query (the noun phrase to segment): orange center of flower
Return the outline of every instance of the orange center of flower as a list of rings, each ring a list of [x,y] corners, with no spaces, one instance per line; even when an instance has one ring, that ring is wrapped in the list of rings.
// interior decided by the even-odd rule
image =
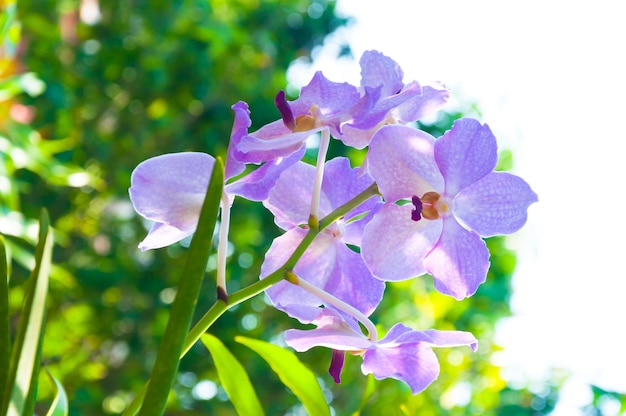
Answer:
[[[443,214],[447,213],[449,210],[449,206],[447,202],[442,199],[439,193],[431,191],[426,193],[420,198],[413,196],[412,199],[412,203],[415,207],[411,214],[411,220],[418,221],[422,218],[430,220],[436,220]]]

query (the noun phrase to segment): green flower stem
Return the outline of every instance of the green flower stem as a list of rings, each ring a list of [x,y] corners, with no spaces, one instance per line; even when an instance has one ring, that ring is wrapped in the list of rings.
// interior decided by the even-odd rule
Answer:
[[[353,209],[373,196],[379,194],[377,185],[374,183],[352,199],[323,218],[319,223],[319,229],[310,228],[304,238],[283,266],[266,277],[228,296],[228,302],[218,299],[199,321],[194,325],[185,338],[181,352],[181,359],[222,314],[231,308],[261,293],[286,277],[286,271],[292,270],[312,242],[319,233],[338,219],[344,216]],[[123,416],[135,415],[142,403],[147,390],[145,385],[124,411]]]

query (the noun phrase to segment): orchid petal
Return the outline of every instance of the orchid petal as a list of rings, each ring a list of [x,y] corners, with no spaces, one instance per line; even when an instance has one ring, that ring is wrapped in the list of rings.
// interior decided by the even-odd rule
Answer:
[[[318,328],[311,330],[296,330],[294,329],[285,331],[285,340],[288,345],[299,352],[304,352],[316,346],[321,346],[343,351],[355,351],[367,349],[374,344],[358,330],[358,325],[355,327],[348,324],[345,320],[341,318],[337,312],[332,310],[322,309],[314,322]]]
[[[302,256],[293,271],[297,276],[356,308],[366,315],[370,314],[380,302],[384,289],[384,284],[373,277],[358,254],[353,252],[338,239],[328,234],[319,234]],[[266,290],[267,295],[277,308],[302,321],[308,321],[312,319],[313,308],[323,304],[323,300],[288,282],[282,281]],[[261,277],[266,276],[282,265],[304,237],[306,231],[295,227],[273,241],[262,267]]]
[[[442,84],[438,84],[431,86],[421,86],[422,95],[412,97],[398,106],[393,112],[399,123],[403,124],[413,122],[421,119],[441,109],[447,102],[450,96],[450,91]]]
[[[487,125],[482,125],[476,120],[466,118],[456,120],[452,128],[436,141],[434,154],[436,162],[445,180],[445,192],[447,196],[452,197],[466,186],[475,182],[492,171],[495,167],[498,159],[496,139]]]
[[[399,199],[405,199],[415,195],[419,197],[428,191],[442,192],[444,188],[444,180],[433,157],[435,139],[426,133],[407,126],[392,125],[380,128],[371,141],[368,156],[369,172],[377,183],[380,191],[387,202],[393,202]]]
[[[356,88],[348,83],[339,83],[328,80],[321,71],[317,71],[308,85],[304,86],[301,91],[299,98],[290,103],[294,112],[295,116],[309,113],[312,106],[317,106],[322,114],[328,121],[347,112],[359,100],[360,96]]]
[[[455,198],[454,215],[467,226],[483,237],[488,237],[501,234],[509,234],[518,230],[525,224],[527,217],[527,209],[532,203],[537,202],[538,198],[527,183],[519,177],[505,172],[493,172],[463,189]]]
[[[382,91],[383,96],[387,96],[396,94],[403,88],[403,72],[400,66],[392,59],[375,50],[364,51],[359,62],[361,69],[361,85],[373,87],[381,86],[385,87]]]
[[[436,289],[440,292],[454,297],[459,300],[474,294],[480,284],[485,281],[489,265],[489,252],[484,242],[476,232],[465,230],[453,217],[449,216],[443,219],[443,227],[440,239],[424,260],[425,269],[433,276]]]
[[[375,276],[386,281],[393,281],[402,280],[418,276],[427,273],[422,261],[437,241],[441,232],[442,222],[424,220],[414,222],[411,218],[411,207],[391,204],[385,204],[377,213],[366,227],[363,236],[361,250],[365,263]]]
[[[255,170],[248,174],[225,186],[225,191],[230,195],[237,195],[253,201],[263,201],[268,198],[270,192],[283,172],[291,166],[300,161],[304,154],[306,149],[304,145],[299,150],[286,158],[279,158],[266,162]]]
[[[423,94],[420,85],[416,82],[412,82],[406,86],[403,90],[398,92],[393,95],[387,96],[379,100],[372,109],[368,111],[367,115],[357,118],[348,125],[364,130],[371,129],[385,122],[390,113],[391,113],[397,108],[409,102],[419,98]]]
[[[139,244],[139,248],[143,251],[147,250],[160,248],[168,246],[182,240],[195,232],[196,224],[194,224],[192,228],[182,230],[178,228],[161,223],[154,223],[146,238]]]
[[[242,137],[238,146],[239,153],[237,155],[238,160],[248,163],[260,163],[282,157],[286,157],[298,151],[309,136],[324,129],[324,126],[302,132],[293,132],[285,126],[282,119],[280,119],[264,126],[255,132],[246,135]]]
[[[432,329],[430,330],[423,331],[430,339],[429,343],[435,347],[445,347],[468,346],[474,351],[477,351],[478,342],[472,333],[461,331],[445,331]],[[406,342],[404,337],[399,337],[397,342]]]
[[[373,374],[376,379],[393,378],[403,381],[409,385],[413,394],[417,394],[424,390],[438,377],[440,369],[438,359],[428,344],[419,342],[406,344],[388,343],[386,346],[383,338],[377,348],[367,349],[363,357],[362,370],[364,374]],[[403,325],[398,323],[394,328]]]
[[[232,130],[227,153],[225,168],[225,180],[227,180],[242,173],[245,169],[245,164],[241,161],[244,156],[238,148],[242,138],[243,137],[248,134],[248,129],[251,125],[250,114],[247,103],[240,101],[231,107],[235,114]]]
[[[342,157],[336,157],[326,163],[324,170],[325,173],[322,184],[322,190],[330,202],[329,210],[325,210],[320,206],[320,215],[327,215],[333,210],[345,204],[373,184],[373,179],[367,174],[360,174],[359,168],[351,168],[349,159]],[[380,201],[380,197],[372,197],[345,215],[345,219],[348,220],[353,217],[371,209]]]
[[[283,172],[273,188],[269,193],[269,197],[264,203],[265,207],[275,216],[274,220],[277,225],[283,229],[287,230],[302,224],[306,224],[309,218],[311,203],[311,193],[313,188],[315,173],[315,167],[303,162],[298,162]],[[324,195],[320,195],[320,209],[328,210],[329,204]]]
[[[170,225],[182,230],[194,229],[197,222],[215,160],[212,156],[202,153],[188,152],[157,156],[144,161],[137,166],[131,176],[130,198],[136,211],[145,218]]]

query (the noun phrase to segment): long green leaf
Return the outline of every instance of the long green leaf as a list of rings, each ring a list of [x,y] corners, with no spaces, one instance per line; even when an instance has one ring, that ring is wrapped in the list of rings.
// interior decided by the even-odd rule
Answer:
[[[359,416],[367,403],[376,389],[376,384],[374,376],[370,373],[366,378],[366,384],[358,408],[353,412],[351,416]]]
[[[10,361],[8,376],[0,413],[12,416],[20,416],[25,414],[32,405],[31,400],[34,396],[31,382],[33,374],[37,374],[37,364],[40,360],[40,343],[44,320],[53,242],[53,233],[49,226],[49,220],[47,212],[43,209],[40,220],[39,241],[36,248],[35,261],[35,266],[28,280],[14,344]]]
[[[47,416],[67,416],[69,411],[68,399],[65,391],[62,385],[46,368],[46,373],[49,379],[54,386],[55,396],[46,415]]]
[[[8,259],[3,237],[0,234],[0,408],[3,408],[2,403],[2,395],[6,388],[6,384],[8,380],[11,342],[10,332],[9,309],[9,291],[8,286],[9,274]]]
[[[216,367],[222,385],[234,406],[237,412],[241,416],[250,416],[265,415],[263,410],[245,369],[239,362],[217,337],[207,333],[201,337],[202,342],[210,352]]]
[[[313,372],[300,362],[295,354],[288,350],[266,342],[245,337],[239,336],[234,339],[240,343],[247,346],[258,354],[266,361],[281,380],[299,399],[309,414],[317,416],[330,415],[330,409],[325,399],[321,388]]]
[[[156,360],[139,415],[146,416],[160,415],[164,412],[168,396],[174,382],[184,341],[191,323],[212,245],[212,236],[217,219],[224,181],[224,168],[221,160],[217,159],[214,166],[207,192],[200,215],[197,228],[190,244],[189,253],[171,310],[170,315],[163,339],[160,345]]]

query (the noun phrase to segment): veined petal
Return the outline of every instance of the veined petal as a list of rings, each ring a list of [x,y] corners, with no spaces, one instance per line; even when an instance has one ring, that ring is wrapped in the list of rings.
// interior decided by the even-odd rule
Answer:
[[[251,125],[250,114],[247,103],[240,101],[231,107],[235,114],[232,130],[227,153],[225,168],[225,180],[227,180],[242,173],[245,169],[245,164],[240,160],[243,156],[239,149],[241,138],[248,134],[248,129]]]
[[[360,95],[356,88],[348,83],[339,83],[328,80],[321,71],[317,71],[308,85],[304,86],[301,91],[299,98],[290,103],[296,117],[303,114],[307,114],[313,105],[318,107],[326,122],[322,124],[331,124],[333,119],[338,117],[341,118],[343,114],[347,113],[350,108],[358,102]]]
[[[349,325],[334,311],[330,309],[321,309],[321,311],[313,323],[317,324],[317,328],[312,330],[296,330],[294,329],[285,331],[285,342],[291,347],[300,352],[306,351],[316,346],[321,346],[343,351],[352,351],[363,350],[371,346],[372,342],[359,331],[355,328]]]
[[[266,293],[276,308],[299,320],[304,323],[312,322],[319,314],[318,306],[322,303],[319,298],[286,281],[281,281],[266,290]],[[265,256],[265,260],[262,264],[260,278],[262,279],[282,266],[305,236],[306,231],[299,228],[294,228],[275,238]],[[302,264],[309,267],[311,273],[315,274],[313,284],[323,286],[328,276],[327,270],[334,268],[334,253],[330,253],[330,250],[334,251],[330,237],[321,234],[322,239],[316,239],[307,250],[298,264]],[[299,277],[303,278],[295,269],[294,271]]]
[[[374,87],[383,86],[381,93],[385,96],[396,94],[403,88],[403,72],[400,66],[394,60],[375,50],[368,50],[363,53],[359,62],[361,69],[361,85],[364,86]]]
[[[436,289],[440,292],[454,297],[459,300],[473,295],[479,286],[485,281],[489,265],[489,252],[480,236],[474,232],[464,229],[451,215],[443,218],[443,229],[439,240],[424,261],[425,268],[433,277]]]
[[[430,338],[430,345],[437,347],[442,347],[469,346],[474,351],[476,351],[478,343],[474,335],[468,332],[460,331],[445,331],[430,329],[422,332]],[[404,342],[404,338],[400,337],[398,341],[400,342]]]
[[[430,345],[421,342],[404,344],[394,343],[385,344],[382,339],[377,347],[366,350],[363,359],[362,370],[364,374],[373,374],[376,379],[392,378],[403,381],[409,385],[413,394],[417,394],[427,388],[439,375],[440,367],[437,358]]]
[[[359,129],[354,127],[349,124],[346,124],[341,127],[341,133],[338,138],[347,146],[352,147],[356,149],[362,149],[366,147],[370,142],[373,136],[379,128],[378,125],[368,130]]]
[[[442,84],[421,86],[422,95],[415,96],[399,105],[393,112],[399,123],[407,123],[419,120],[441,109],[447,102],[451,92]]]
[[[427,220],[415,221],[411,219],[411,206],[398,206],[394,204],[384,204],[365,228],[362,240],[361,253],[367,266],[375,276],[383,280],[394,281],[402,280],[418,276],[427,272],[422,261],[431,250],[441,234],[442,221],[431,221]]]
[[[195,229],[198,218],[215,160],[212,156],[203,153],[189,152],[182,152],[157,156],[142,162],[136,167],[131,176],[130,198],[136,211],[145,218],[172,226],[181,230]]]
[[[303,255],[293,271],[299,277],[368,315],[374,310],[381,300],[385,284],[373,277],[358,254],[352,251],[339,239],[326,234],[319,234]],[[304,322],[311,321],[313,309],[324,304],[323,300],[290,283],[283,281],[266,290],[268,296],[277,308]],[[281,266],[305,235],[305,230],[295,228],[275,239],[267,254],[262,269],[262,276],[266,276]]]
[[[412,82],[403,89],[394,94],[389,96],[385,96],[377,102],[373,108],[365,115],[361,114],[359,118],[355,118],[349,125],[358,129],[367,130],[371,129],[385,122],[388,116],[397,108],[412,100],[417,99],[423,94],[420,85],[416,82]]]
[[[271,190],[272,190],[283,171],[301,160],[307,148],[303,145],[300,150],[287,157],[274,159],[267,162],[250,173],[225,186],[225,191],[230,195],[237,195],[252,201],[263,201],[267,199]]]
[[[354,307],[367,316],[371,314],[381,302],[385,287],[385,283],[374,277],[365,264],[360,254],[353,251],[344,244],[338,244],[336,250],[336,259],[337,269],[329,278],[324,289],[327,292]]]
[[[143,251],[147,250],[160,248],[168,246],[177,242],[192,234],[195,230],[195,225],[189,229],[182,230],[175,227],[160,223],[154,223],[146,238],[139,244],[139,248]]]
[[[444,187],[444,180],[434,159],[434,150],[435,138],[424,132],[407,126],[392,125],[381,127],[371,140],[368,156],[369,172],[377,183],[380,191],[387,202],[394,202],[399,199],[409,199],[415,195],[420,197],[427,192],[434,191],[442,194]]]
[[[498,159],[496,139],[487,125],[481,125],[477,120],[467,118],[456,120],[452,128],[436,141],[434,155],[437,164],[445,180],[445,194],[450,197],[454,197],[463,188],[475,182],[492,171],[495,167]]]
[[[527,210],[530,205],[538,201],[538,197],[522,178],[505,172],[493,172],[465,188],[456,196],[454,206],[454,215],[466,225],[483,237],[488,237],[501,234],[509,234],[518,230],[525,224],[527,217]]]
[[[301,132],[293,132],[285,126],[282,119],[280,119],[264,126],[255,132],[246,135],[242,137],[237,147],[239,151],[237,155],[238,160],[248,163],[260,163],[282,157],[286,157],[298,151],[303,145],[309,136],[320,131],[327,127],[321,126],[317,128]]]
[[[265,207],[273,214],[275,223],[280,227],[287,230],[302,224],[306,224],[309,218],[311,203],[311,195],[314,182],[315,172],[315,167],[303,162],[299,162],[284,171],[269,194],[268,198],[264,203]],[[323,195],[320,195],[320,205],[328,210],[330,203]]]
[[[324,170],[324,176],[321,189],[331,203],[327,210],[320,206],[320,215],[327,215],[334,209],[338,208],[352,199],[357,195],[373,184],[373,180],[369,174],[360,174],[359,168],[351,168],[349,159],[342,157],[337,157],[327,161]],[[345,215],[346,220],[351,218],[374,207],[377,201],[381,201],[379,197],[372,197]]]
[[[417,394],[422,391],[438,377],[439,371],[439,363],[431,347],[448,347],[469,345],[474,351],[478,342],[471,333],[457,331],[443,331],[435,330],[417,331],[398,323],[391,328],[383,339],[375,343],[373,347],[366,350],[362,367],[364,374],[372,373],[377,379],[394,378],[406,382],[411,388],[413,394]]]

